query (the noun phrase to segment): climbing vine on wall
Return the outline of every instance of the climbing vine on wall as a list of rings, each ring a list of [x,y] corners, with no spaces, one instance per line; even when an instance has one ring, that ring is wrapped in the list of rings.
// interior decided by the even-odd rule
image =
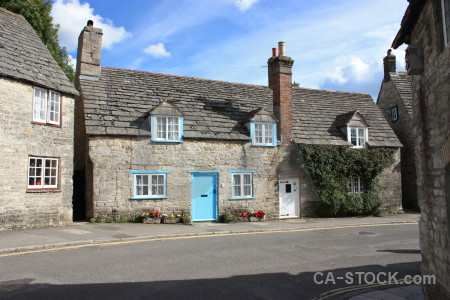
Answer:
[[[305,165],[311,176],[320,199],[316,208],[318,215],[326,217],[364,215],[379,214],[380,210],[382,189],[378,183],[378,175],[388,166],[394,162],[394,155],[397,149],[389,148],[355,149],[348,147],[309,145],[300,145],[298,159],[300,163]],[[349,187],[351,176],[358,176],[363,179],[364,193],[349,193]]]

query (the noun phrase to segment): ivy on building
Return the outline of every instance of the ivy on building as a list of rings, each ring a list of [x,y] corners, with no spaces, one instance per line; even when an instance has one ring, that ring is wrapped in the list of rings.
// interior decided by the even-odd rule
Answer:
[[[317,204],[316,210],[319,215],[325,217],[349,216],[364,215],[378,215],[380,211],[382,192],[382,188],[378,182],[378,176],[383,170],[394,162],[394,156],[396,149],[388,148],[353,149],[349,147],[314,145],[299,145],[299,154],[298,159],[300,164],[304,164],[308,170],[320,199]],[[351,176],[358,176],[363,179],[364,189],[364,193],[349,193]]]

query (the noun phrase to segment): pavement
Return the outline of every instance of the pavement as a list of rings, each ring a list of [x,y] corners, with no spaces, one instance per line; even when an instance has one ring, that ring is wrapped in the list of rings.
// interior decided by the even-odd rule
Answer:
[[[254,222],[239,222],[226,224],[211,222],[199,222],[188,225],[180,224],[145,224],[123,223],[95,223],[81,222],[62,227],[54,227],[18,230],[0,230],[0,257],[24,253],[56,250],[67,247],[85,246],[109,243],[123,243],[162,238],[170,238],[205,235],[268,232],[303,231],[311,230],[367,226],[377,226],[397,224],[418,223],[420,217],[420,213],[405,213],[378,217],[324,218],[298,219]],[[348,299],[358,300],[387,299],[411,299],[415,300],[424,299],[420,286],[415,285],[403,286],[373,290],[350,295]]]

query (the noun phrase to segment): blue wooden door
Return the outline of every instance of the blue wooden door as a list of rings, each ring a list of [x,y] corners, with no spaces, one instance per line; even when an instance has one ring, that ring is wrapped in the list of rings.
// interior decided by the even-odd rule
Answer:
[[[192,173],[192,221],[202,221],[217,220],[217,173]]]

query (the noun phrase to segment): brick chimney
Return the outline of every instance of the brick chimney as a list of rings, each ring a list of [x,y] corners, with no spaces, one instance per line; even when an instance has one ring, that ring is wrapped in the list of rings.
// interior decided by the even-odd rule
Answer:
[[[392,54],[392,50],[390,49],[388,50],[387,51],[387,56],[383,58],[384,70],[384,82],[386,82],[390,81],[390,74],[388,73],[392,72],[395,73],[396,71],[396,59],[395,55]]]
[[[273,91],[273,109],[275,117],[279,120],[278,131],[278,136],[281,140],[282,145],[288,145],[292,139],[292,68],[294,61],[292,58],[285,56],[285,46],[284,42],[278,42],[278,56],[274,48],[272,56],[268,61],[268,72],[269,86]]]
[[[96,28],[93,27],[93,22],[89,19],[88,25],[84,28],[80,34],[78,41],[78,50],[77,59],[76,76],[85,79],[92,79],[94,80],[99,78],[100,74],[101,47],[102,41],[102,29]]]

